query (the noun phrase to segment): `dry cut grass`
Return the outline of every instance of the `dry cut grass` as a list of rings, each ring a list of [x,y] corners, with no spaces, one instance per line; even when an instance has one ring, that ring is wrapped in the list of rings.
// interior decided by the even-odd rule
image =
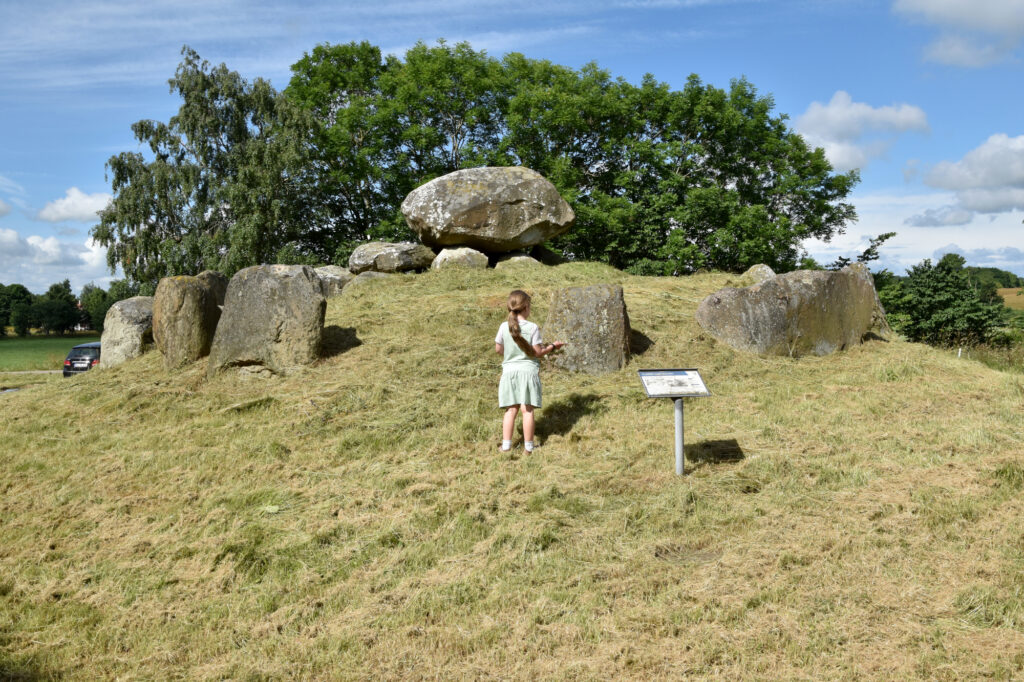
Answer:
[[[1024,297],[1021,293],[1024,289],[1016,288],[1003,288],[998,290],[998,293],[1003,300],[1006,306],[1014,310],[1024,310]]]
[[[798,360],[744,356],[714,342],[696,326],[692,315],[701,298],[732,280],[717,274],[675,279],[637,278],[591,264],[482,273],[431,273],[372,283],[328,303],[328,358],[294,377],[247,381],[229,373],[207,380],[204,362],[168,374],[155,353],[116,369],[90,372],[69,383],[43,383],[0,398],[0,679],[676,679],[686,676],[731,679],[1017,679],[1024,673],[1024,411],[1024,380],[918,344],[876,341],[831,357]],[[622,283],[640,355],[618,373],[595,378],[545,369],[538,452],[499,454],[498,361],[491,344],[507,290],[520,286],[534,294],[534,319],[543,322],[551,290],[595,282]],[[672,404],[643,397],[637,367],[699,367],[714,395],[686,403],[687,476],[674,476]]]

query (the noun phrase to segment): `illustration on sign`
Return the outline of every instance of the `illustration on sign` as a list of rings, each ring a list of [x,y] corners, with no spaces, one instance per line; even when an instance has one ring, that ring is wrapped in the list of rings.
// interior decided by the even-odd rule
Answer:
[[[677,398],[682,397],[708,397],[710,393],[697,369],[662,369],[660,370],[639,370],[638,373],[647,394],[650,398],[663,397]]]

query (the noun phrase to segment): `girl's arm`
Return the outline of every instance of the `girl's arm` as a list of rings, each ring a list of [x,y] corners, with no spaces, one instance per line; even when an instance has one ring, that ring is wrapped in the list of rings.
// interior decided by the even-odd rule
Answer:
[[[496,353],[500,355],[503,354],[504,350],[503,344],[499,343],[495,343],[495,349]]]
[[[541,357],[550,353],[564,346],[564,342],[558,341],[548,344],[535,344],[533,347],[538,357]]]

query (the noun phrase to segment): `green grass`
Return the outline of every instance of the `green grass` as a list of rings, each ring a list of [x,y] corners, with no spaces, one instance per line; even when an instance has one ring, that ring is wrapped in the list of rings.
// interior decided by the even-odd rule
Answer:
[[[100,335],[93,333],[82,333],[63,336],[30,336],[26,337],[10,336],[0,337],[0,372],[39,370],[61,370],[68,351],[75,345],[100,340]]]
[[[478,272],[445,271],[378,281],[328,302],[326,324],[340,343],[319,364],[293,376],[253,380],[229,373],[207,379],[205,361],[168,373],[155,351],[115,369],[91,371],[69,382],[43,382],[0,397],[0,679],[435,679],[1019,679],[1024,673],[1024,600],[1021,595],[1024,440],[1024,378],[925,345],[876,341],[825,358],[764,358],[737,353],[708,337],[693,320],[700,299],[735,280],[719,273],[674,279],[632,277],[598,265]],[[623,370],[596,378],[543,368],[545,407],[538,412],[538,452],[499,454],[500,412],[495,408],[499,363],[491,344],[508,290],[520,287],[534,294],[533,320],[545,321],[550,293],[558,287],[598,282],[622,283],[633,327],[652,343]],[[674,476],[672,403],[644,397],[637,367],[699,367],[714,396],[686,403],[687,476]]]

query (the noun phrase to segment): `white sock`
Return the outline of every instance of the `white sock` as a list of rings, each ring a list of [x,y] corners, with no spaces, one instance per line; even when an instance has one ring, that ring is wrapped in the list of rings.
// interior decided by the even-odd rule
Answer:
[[[534,442],[532,441],[525,441],[524,443],[524,447],[527,452],[532,452],[534,448]]]
[[[507,451],[511,449],[511,445],[512,441],[510,440],[503,440],[502,442],[501,449],[505,451]]]

